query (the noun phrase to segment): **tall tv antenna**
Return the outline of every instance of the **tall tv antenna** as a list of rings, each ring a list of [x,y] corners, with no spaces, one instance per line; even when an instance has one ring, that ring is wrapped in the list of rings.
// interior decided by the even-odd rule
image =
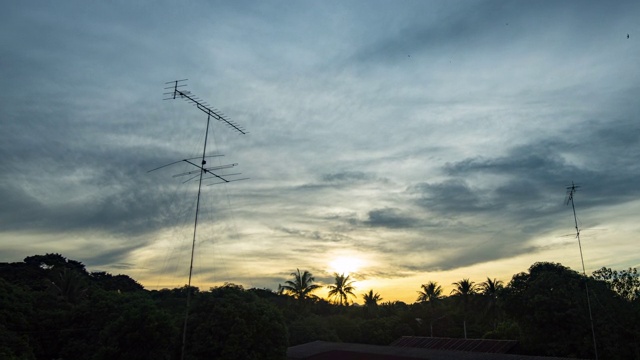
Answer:
[[[184,79],[180,80],[176,80],[164,84],[173,84],[173,86],[165,87],[165,90],[171,89],[174,91],[162,93],[168,97],[162,100],[168,100],[183,99],[188,102],[197,107],[198,109],[207,114],[208,118],[213,118],[222,122],[242,134],[247,134],[247,132],[240,126],[234,122],[230,121],[223,113],[216,109],[211,109],[209,105],[204,101],[190,92],[181,90],[181,88],[186,87],[186,83],[183,83],[189,79]],[[206,147],[206,140],[205,145]]]
[[[244,128],[231,121],[217,109],[212,109],[206,102],[194,95],[189,91],[181,90],[187,85],[183,83],[189,79],[183,79],[164,83],[172,85],[164,88],[174,91],[163,93],[167,97],[162,100],[183,99],[195,106],[201,111],[207,114],[207,120],[202,155],[201,157],[192,158],[188,158],[169,163],[148,171],[150,172],[183,162],[191,165],[195,168],[192,170],[173,175],[173,177],[188,177],[185,183],[198,178],[198,187],[191,253],[187,290],[187,299],[182,338],[181,359],[185,357],[186,338],[191,297],[191,288],[198,219],[202,186],[203,180],[212,179],[216,181],[210,185],[228,183],[234,181],[245,180],[248,178],[233,178],[233,176],[241,175],[240,173],[228,174],[224,174],[219,170],[228,169],[237,166],[237,163],[215,166],[206,167],[206,158],[219,156],[223,155],[207,155],[207,145],[211,118],[223,122],[223,123],[241,134],[247,134]],[[197,159],[200,159],[200,164],[197,164]]]
[[[594,349],[595,359],[598,360],[598,354],[596,342],[596,338],[589,293],[588,280],[585,268],[583,255],[580,237],[580,230],[578,225],[576,212],[575,207],[574,196],[577,190],[580,186],[576,185],[572,182],[571,186],[566,187],[567,191],[566,205],[571,204],[573,212],[576,232],[576,237],[578,241],[579,248],[583,273],[585,277],[585,288],[590,322],[592,333],[593,345]]]

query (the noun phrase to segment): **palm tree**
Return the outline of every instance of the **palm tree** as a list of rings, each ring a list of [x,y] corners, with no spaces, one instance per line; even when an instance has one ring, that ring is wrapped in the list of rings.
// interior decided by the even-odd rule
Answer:
[[[55,294],[66,301],[72,303],[76,303],[86,296],[88,290],[84,276],[78,271],[67,268],[63,268],[54,278],[54,280],[49,283],[49,289]]]
[[[468,278],[451,284],[456,286],[455,287],[450,294],[460,298],[463,304],[463,323],[464,335],[465,339],[467,338],[466,323],[467,308],[469,300],[472,296],[476,294],[478,290],[478,286],[472,281],[471,282]]]
[[[497,318],[498,300],[499,292],[504,288],[502,280],[493,279],[493,280],[487,277],[487,281],[479,284],[480,291],[485,297],[487,301],[487,311],[492,313],[493,319],[493,326],[495,331],[497,324]]]
[[[279,285],[279,292],[289,294],[301,302],[310,297],[314,296],[309,294],[322,286],[311,283],[316,282],[312,274],[305,270],[302,274],[298,268],[297,271],[290,274],[295,279],[286,281],[284,285]]]
[[[379,301],[383,300],[379,294],[378,293],[374,293],[372,289],[367,293],[365,293],[361,295],[363,298],[365,302],[365,306],[369,307],[373,307],[377,306],[378,301]]]
[[[364,300],[364,310],[367,315],[372,316],[376,315],[378,310],[378,302],[383,300],[380,295],[376,293],[371,289],[368,293],[360,294]]]
[[[431,281],[426,284],[422,284],[421,287],[424,291],[418,291],[419,295],[417,301],[422,302],[428,302],[432,304],[436,302],[442,297],[442,287],[435,282]]]
[[[492,299],[497,299],[499,293],[503,288],[503,282],[500,280],[487,278],[487,281],[479,284],[480,293]]]
[[[348,295],[355,297],[357,296],[354,293],[355,287],[354,287],[349,275],[334,273],[335,281],[334,285],[330,285],[327,287],[331,290],[328,292],[329,298],[334,298],[335,303],[339,305],[348,305]]]
[[[431,281],[426,284],[422,284],[421,287],[424,291],[418,291],[419,295],[417,301],[424,303],[428,303],[430,310],[430,336],[433,337],[433,326],[434,322],[442,318],[434,319],[435,307],[438,302],[442,297],[442,287],[435,282]]]

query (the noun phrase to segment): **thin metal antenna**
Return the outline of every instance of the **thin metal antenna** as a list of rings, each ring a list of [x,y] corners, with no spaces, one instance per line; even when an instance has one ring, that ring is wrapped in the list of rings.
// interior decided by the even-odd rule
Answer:
[[[167,100],[181,98],[194,105],[209,116],[224,123],[242,134],[247,134],[246,130],[236,123],[231,121],[223,114],[216,109],[211,109],[208,104],[200,99],[189,91],[184,91],[179,88],[185,87],[187,86],[183,82],[189,79],[183,79],[181,80],[177,80],[165,83],[166,84],[173,84],[173,86],[165,87],[166,90],[172,89],[174,91],[162,93],[168,97],[162,100]]]
[[[218,173],[218,170],[228,169],[237,166],[237,163],[209,167],[205,167],[206,163],[206,158],[214,156],[223,156],[221,155],[206,155],[207,150],[208,136],[211,117],[222,122],[242,134],[248,133],[242,127],[231,121],[218,111],[210,109],[208,105],[200,99],[189,92],[180,90],[187,85],[182,83],[188,79],[183,79],[165,83],[174,85],[164,89],[172,89],[172,92],[164,93],[168,97],[162,100],[167,100],[181,98],[194,105],[200,110],[207,114],[207,121],[202,156],[197,158],[192,158],[184,159],[167,164],[148,171],[149,172],[155,171],[178,163],[184,162],[194,166],[197,170],[189,171],[173,175],[173,177],[191,176],[184,182],[188,182],[196,178],[199,178],[193,234],[187,290],[187,299],[182,337],[181,360],[185,359],[186,339],[191,298],[191,288],[195,248],[199,214],[200,200],[203,180],[210,179],[214,179],[219,181],[210,185],[243,180],[248,178],[234,179],[230,177],[240,174],[224,174]],[[201,159],[200,166],[191,160]],[[203,178],[206,174],[211,175],[211,177]]]
[[[595,331],[590,300],[588,284],[588,279],[585,268],[581,243],[580,236],[580,230],[578,225],[576,211],[575,209],[574,196],[577,190],[580,186],[575,185],[572,181],[572,185],[567,187],[567,198],[565,202],[567,206],[571,202],[573,212],[576,232],[576,237],[578,241],[583,272],[585,279],[585,288],[590,322],[592,333],[593,343],[594,349],[595,359],[598,360],[598,353],[597,348]]]
[[[200,157],[197,157],[195,158],[191,158],[179,160],[171,163],[167,164],[161,166],[148,171],[146,172],[148,173],[161,169],[165,167],[179,163],[185,161],[183,162],[188,162],[186,161],[190,160],[200,159]],[[209,155],[211,156],[206,156],[207,158],[210,157],[215,157],[224,156],[222,155]]]

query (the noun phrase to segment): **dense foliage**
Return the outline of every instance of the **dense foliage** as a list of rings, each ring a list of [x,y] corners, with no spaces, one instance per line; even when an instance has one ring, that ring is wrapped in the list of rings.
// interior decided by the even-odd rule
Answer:
[[[311,293],[318,288],[310,272],[297,270],[278,292],[265,289],[246,289],[230,283],[204,292],[194,287],[148,291],[128,276],[87,271],[82,263],[56,254],[28,256],[23,262],[0,264],[0,359],[179,359],[181,354],[186,297],[190,290],[192,299],[185,348],[185,359],[284,359],[287,346],[319,340],[387,345],[403,335],[468,338],[519,339],[520,353],[555,356],[590,358],[594,355],[593,336],[586,295],[588,290],[599,357],[609,359],[640,359],[640,282],[635,269],[616,271],[604,267],[588,277],[556,263],[535,263],[525,272],[514,275],[508,283],[488,278],[484,282],[476,283],[467,278],[453,284],[454,291],[446,297],[437,281],[430,281],[416,285],[416,302],[412,304],[395,301],[385,301],[372,289],[359,295],[366,305],[349,305],[345,295],[334,304]],[[336,285],[349,285],[343,291],[353,298],[358,285],[345,278]]]
[[[112,275],[104,272],[88,273],[82,263],[67,259],[57,253],[27,257],[22,263],[0,263],[0,359],[180,359],[187,288],[147,292],[139,283],[125,275]],[[185,359],[282,359],[286,355],[287,333],[282,313],[275,305],[237,286],[228,285],[205,292],[195,290],[189,322],[190,327],[185,355]]]

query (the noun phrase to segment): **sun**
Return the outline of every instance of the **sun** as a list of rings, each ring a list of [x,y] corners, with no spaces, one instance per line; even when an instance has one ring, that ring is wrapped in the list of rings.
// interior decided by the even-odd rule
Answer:
[[[331,271],[340,274],[348,275],[352,273],[357,272],[362,265],[362,260],[352,257],[338,257],[329,263]]]

